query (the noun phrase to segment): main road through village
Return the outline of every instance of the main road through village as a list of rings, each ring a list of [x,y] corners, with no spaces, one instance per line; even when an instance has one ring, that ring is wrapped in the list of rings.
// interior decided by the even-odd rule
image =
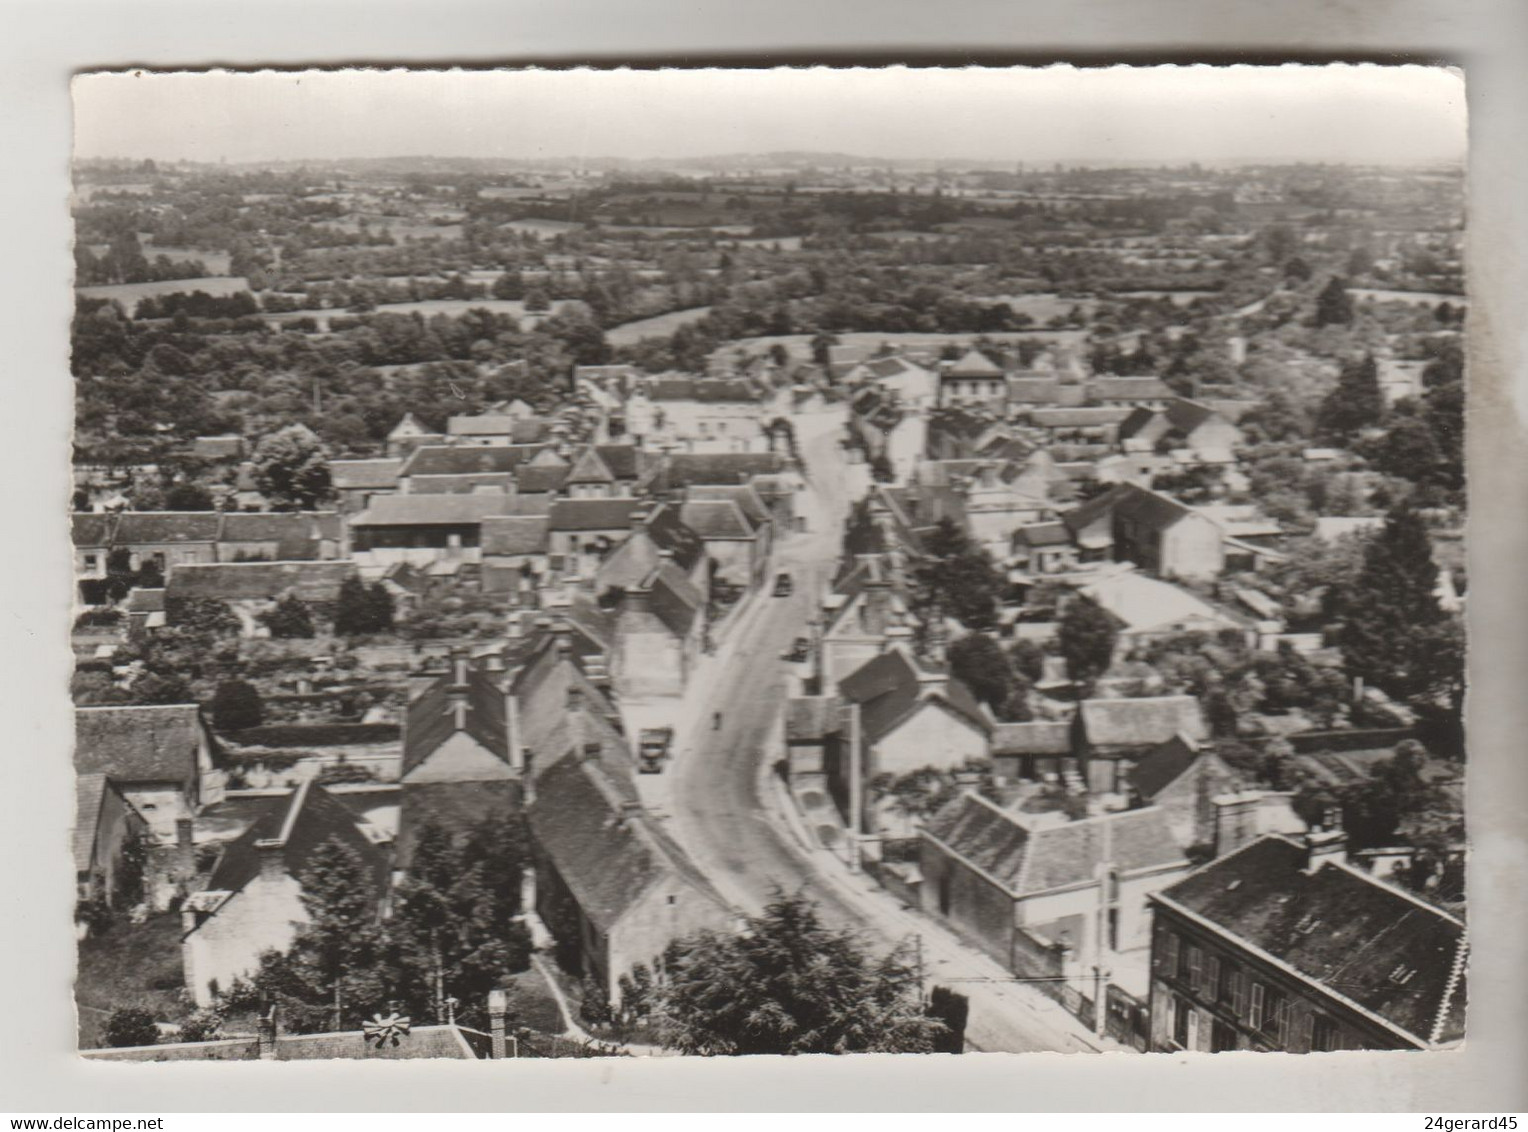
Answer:
[[[1094,1035],[1035,988],[1018,983],[1004,967],[969,946],[934,921],[907,908],[864,876],[852,874],[832,852],[811,846],[784,809],[789,805],[773,774],[773,762],[783,757],[778,731],[788,677],[777,658],[795,637],[804,636],[837,567],[854,476],[863,470],[847,466],[841,446],[843,415],[834,412],[797,416],[795,422],[808,482],[806,499],[798,501],[797,513],[807,515],[809,530],[786,536],[777,546],[773,570],[789,572],[796,583],[791,597],[775,597],[767,584],[713,659],[692,703],[690,737],[665,776],[672,831],[723,895],[745,912],[758,912],[775,889],[805,892],[830,926],[854,929],[877,952],[907,945],[910,959],[920,955],[927,984],[941,983],[971,998],[967,1037],[972,1048],[990,1051],[1086,1051],[1122,1048]],[[711,712],[722,712],[721,727],[712,728]]]

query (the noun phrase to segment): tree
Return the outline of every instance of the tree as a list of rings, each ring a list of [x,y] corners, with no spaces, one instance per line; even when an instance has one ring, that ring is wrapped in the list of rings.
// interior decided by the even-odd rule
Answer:
[[[371,583],[367,589],[366,596],[366,610],[371,632],[387,632],[393,627],[395,606],[392,594],[381,581]]]
[[[965,684],[978,699],[989,707],[998,719],[1006,721],[1021,721],[1029,718],[1027,703],[1028,683],[1015,669],[998,642],[986,633],[973,633],[951,644],[947,654],[951,675]]]
[[[414,1008],[444,1019],[444,998],[455,997],[463,1004],[462,1019],[476,1017],[488,992],[508,976],[528,968],[532,944],[526,927],[519,921],[521,877],[529,857],[522,825],[507,814],[491,816],[456,837],[434,824],[423,825],[414,846],[407,875],[397,888],[393,933],[406,971],[405,996]]]
[[[839,339],[833,334],[824,331],[820,331],[810,339],[810,347],[813,359],[817,365],[825,368],[830,364],[831,358],[830,349],[839,344]]]
[[[971,630],[989,629],[995,622],[998,595],[1002,588],[1002,577],[984,550],[972,543],[965,530],[948,517],[938,521],[924,541],[925,557],[914,570],[919,592],[915,600],[921,614],[938,617],[951,616]]]
[[[334,633],[343,636],[362,635],[373,631],[374,611],[365,585],[357,575],[352,574],[343,580],[337,597],[334,620]]]
[[[1066,662],[1070,678],[1081,687],[1084,694],[1088,693],[1097,679],[1105,673],[1112,663],[1118,637],[1118,628],[1108,613],[1091,601],[1080,597],[1070,602],[1058,625],[1058,643],[1060,653]]]
[[[191,483],[177,483],[166,489],[163,495],[163,510],[178,512],[202,512],[215,510],[215,502],[210,492],[202,485]]]
[[[1338,596],[1336,611],[1342,622],[1338,640],[1349,672],[1395,697],[1418,695],[1439,682],[1432,651],[1437,647],[1435,632],[1447,618],[1434,593],[1439,579],[1429,536],[1419,516],[1404,504],[1391,511],[1384,527],[1365,546],[1363,566],[1355,581]]]
[[[105,1029],[105,1039],[108,1046],[116,1048],[151,1045],[158,1043],[159,1032],[153,1016],[147,1010],[136,1007],[122,1007],[113,1011],[108,1018]]]
[[[192,637],[211,640],[235,636],[240,632],[241,624],[238,617],[226,603],[214,599],[193,597],[166,600],[166,620],[168,625]]]
[[[1352,322],[1354,315],[1351,299],[1347,291],[1347,281],[1339,276],[1333,276],[1317,296],[1315,315],[1315,324],[1318,328],[1333,325],[1347,325]]]
[[[130,690],[133,701],[138,704],[155,705],[184,704],[193,702],[192,690],[186,680],[176,675],[150,671],[135,679]]]
[[[302,424],[293,424],[262,437],[251,459],[254,482],[261,493],[280,504],[306,510],[312,509],[332,497],[331,473],[325,447],[313,431]]]
[[[274,639],[312,639],[315,634],[314,623],[305,603],[294,595],[287,595],[279,600],[273,608],[261,614],[259,618]]]
[[[867,954],[853,932],[834,932],[822,924],[815,905],[803,896],[776,892],[762,914],[748,918],[744,931],[736,935],[707,932],[677,942],[668,958],[666,982],[658,989],[655,1015],[664,1046],[694,1056],[873,1052],[931,1052],[945,1032],[945,1025],[924,1012],[917,975],[897,952],[878,960]]]
[[[237,731],[259,726],[263,719],[263,708],[260,692],[251,684],[240,679],[220,683],[209,705],[214,728],[221,731]]]
[[[1347,363],[1343,367],[1336,386],[1323,401],[1317,415],[1318,435],[1328,441],[1346,445],[1359,433],[1380,423],[1385,413],[1385,401],[1379,384],[1377,363],[1372,354]]]

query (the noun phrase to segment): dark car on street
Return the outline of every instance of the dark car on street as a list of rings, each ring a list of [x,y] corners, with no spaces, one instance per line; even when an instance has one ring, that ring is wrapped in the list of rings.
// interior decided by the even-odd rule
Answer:
[[[781,572],[777,577],[775,581],[773,590],[774,596],[779,597],[788,596],[792,594],[793,590],[793,580],[789,574]]]

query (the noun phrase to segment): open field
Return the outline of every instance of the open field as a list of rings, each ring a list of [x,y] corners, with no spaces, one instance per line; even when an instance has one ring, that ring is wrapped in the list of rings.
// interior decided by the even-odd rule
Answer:
[[[1032,293],[1028,294],[983,295],[970,297],[986,304],[1006,304],[1016,313],[1028,314],[1039,326],[1056,317],[1064,317],[1075,307],[1080,307],[1085,317],[1090,315],[1097,305],[1097,300],[1092,298],[1064,298],[1052,293]]]
[[[180,994],[184,984],[180,942],[180,918],[178,912],[150,916],[142,925],[132,925],[121,919],[103,935],[83,940],[78,949],[78,971],[75,987],[80,1048],[97,1048],[104,1045],[104,1026],[111,1012],[120,1007],[135,1006],[148,1010],[157,1021],[180,1021],[188,1010]]]
[[[77,287],[78,297],[114,300],[122,303],[130,313],[138,301],[146,297],[155,297],[175,293],[188,293],[200,291],[212,296],[226,296],[250,289],[245,277],[213,276],[209,277],[141,283]]]
[[[606,340],[613,346],[631,345],[647,337],[664,337],[672,334],[682,326],[697,321],[708,313],[711,308],[707,306],[678,311],[622,324],[607,329],[605,333]]]

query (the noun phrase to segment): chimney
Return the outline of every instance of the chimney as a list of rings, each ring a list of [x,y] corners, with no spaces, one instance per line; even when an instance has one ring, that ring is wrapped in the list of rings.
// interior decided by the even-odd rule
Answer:
[[[1335,807],[1328,807],[1320,824],[1307,832],[1304,838],[1306,853],[1306,864],[1303,871],[1308,875],[1313,874],[1328,862],[1342,864],[1347,862],[1347,835],[1342,827],[1340,810]]]
[[[640,801],[626,800],[620,803],[618,823],[623,827],[639,818],[643,811],[643,807]]]
[[[278,838],[267,838],[256,841],[255,846],[258,854],[259,866],[259,876],[263,881],[279,880],[286,876],[287,871],[284,855],[285,841]]]
[[[469,658],[468,649],[464,646],[453,646],[450,651],[452,690],[458,687],[462,689],[464,695],[468,680]]]
[[[494,652],[485,655],[482,659],[483,666],[487,672],[495,674],[502,674],[505,670],[504,658],[502,653]]]
[[[904,625],[891,625],[884,628],[883,633],[882,652],[889,652],[894,646],[901,645],[911,649],[913,633],[911,627]]]
[[[630,528],[634,533],[641,530],[646,526],[651,516],[650,509],[644,508],[638,508],[631,512],[629,516],[629,524]]]
[[[1211,800],[1215,809],[1214,822],[1214,844],[1216,856],[1222,856],[1242,847],[1258,837],[1260,833],[1259,812],[1262,794],[1257,791],[1239,791],[1235,793],[1217,796]]]
[[[176,868],[182,878],[189,878],[195,874],[195,859],[193,834],[194,828],[193,821],[189,818],[178,818],[175,823],[176,837]]]
[[[554,639],[554,645],[560,659],[570,659],[572,652],[572,629],[565,617],[556,617],[552,624],[552,632]]]
[[[275,1060],[278,1034],[277,1007],[273,1002],[257,1019],[257,1033],[258,1055],[261,1060]]]
[[[491,1037],[490,1058],[496,1060],[504,1059],[506,1055],[506,1023],[508,1008],[506,991],[501,988],[495,988],[489,991],[487,1002]]]

